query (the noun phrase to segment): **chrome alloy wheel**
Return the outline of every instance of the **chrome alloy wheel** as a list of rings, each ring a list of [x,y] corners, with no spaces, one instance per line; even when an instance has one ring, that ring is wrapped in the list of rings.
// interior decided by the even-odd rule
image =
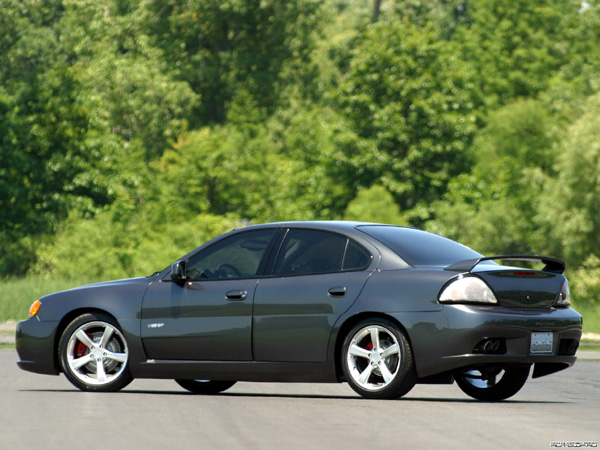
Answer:
[[[352,338],[347,353],[347,359],[346,363],[350,374],[357,385],[368,391],[378,391],[387,387],[397,376],[401,361],[400,345],[392,332],[382,325],[369,325],[359,330]]]
[[[87,385],[102,386],[110,383],[120,377],[127,367],[128,355],[128,350],[126,342],[120,331],[114,326],[108,323],[100,321],[92,321],[84,324],[75,330],[69,337],[66,356],[68,367],[72,374]]]
[[[501,401],[514,395],[523,387],[527,380],[530,370],[530,366],[510,366],[506,367],[500,366],[485,366],[479,367],[466,368],[455,372],[454,376],[457,383],[461,390],[468,395],[476,399],[486,401]]]
[[[505,371],[503,368],[494,368],[487,370],[468,370],[462,373],[465,382],[479,389],[488,389],[494,386],[501,380],[504,375]]]

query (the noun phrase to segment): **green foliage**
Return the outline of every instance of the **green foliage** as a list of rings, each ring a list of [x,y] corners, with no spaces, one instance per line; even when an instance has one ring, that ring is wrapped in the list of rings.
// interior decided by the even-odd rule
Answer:
[[[556,152],[554,147],[555,133],[554,123],[541,102],[533,100],[519,100],[500,109],[490,115],[487,126],[478,134],[473,150],[476,162],[471,173],[457,177],[450,183],[448,192],[442,201],[435,204],[436,219],[427,226],[432,230],[458,240],[481,252],[491,254],[541,253],[549,247],[546,237],[539,233],[540,224],[537,217],[538,204],[553,174],[553,163]]]
[[[192,2],[181,0],[172,1],[167,4],[160,0],[148,0],[144,5],[142,13],[145,25],[150,32],[154,45],[164,50],[167,62],[180,71],[178,78],[185,81],[202,99],[192,117],[195,126],[209,122],[223,123],[228,115],[228,103],[241,91],[249,93],[258,103],[261,108],[274,109],[281,88],[280,84],[283,67],[292,59],[305,60],[311,45],[310,31],[315,25],[315,13],[318,8],[318,2],[311,0],[292,0],[283,2],[275,0],[208,0],[200,2]]]
[[[590,255],[579,268],[571,272],[569,277],[570,283],[570,287],[577,295],[575,301],[581,304],[586,304],[600,309],[600,259],[595,255]]]
[[[528,0],[484,0],[475,2],[465,2],[467,13],[469,17],[467,26],[459,27],[454,38],[460,43],[462,58],[471,62],[478,73],[477,84],[484,96],[487,105],[493,108],[511,102],[514,98],[535,96],[548,87],[553,74],[569,61],[569,41],[566,34],[572,17],[578,14],[580,3],[568,1],[562,2],[547,0],[532,2]]]
[[[169,223],[160,223],[156,214],[151,208],[157,205],[151,205],[124,214],[116,205],[92,219],[81,219],[72,217],[64,223],[51,244],[43,245],[38,251],[38,262],[31,272],[43,278],[55,277],[70,279],[80,278],[91,279],[111,279],[138,276],[147,276],[166,267],[174,261],[208,240],[235,227],[237,222],[227,217],[204,215],[199,215],[188,220]]]
[[[390,224],[401,225],[407,225],[408,223],[405,218],[401,215],[399,209],[392,196],[383,186],[374,185],[368,189],[361,189],[354,200],[349,203],[344,218],[346,220],[350,220]]]
[[[339,102],[348,121],[348,130],[341,141],[339,160],[343,165],[344,179],[352,186],[368,186],[377,182],[390,190],[403,210],[415,208],[420,202],[428,202],[442,195],[450,178],[468,169],[469,161],[465,151],[475,132],[475,108],[478,102],[472,83],[470,67],[454,57],[456,49],[453,43],[442,40],[431,24],[420,27],[405,20],[386,20],[369,27],[353,54],[346,80],[341,87]]]
[[[588,99],[584,107],[585,113],[567,128],[561,141],[560,150],[556,163],[557,176],[550,180],[541,202],[539,216],[556,248],[572,265],[579,266],[591,257],[600,255],[600,243],[597,238],[600,228],[600,145],[600,95],[596,94]]]
[[[237,107],[233,106],[230,112],[230,119],[227,125],[216,125],[185,134],[172,150],[167,151],[154,167],[164,176],[166,188],[164,192],[168,211],[173,211],[173,215],[208,213],[218,215],[232,214],[257,222],[284,220],[323,219],[332,218],[335,212],[341,208],[335,201],[344,194],[329,179],[327,171],[333,164],[328,155],[333,151],[330,141],[331,132],[320,123],[324,111],[307,111],[298,106],[292,115],[277,115],[264,125],[259,125],[252,120],[237,115]],[[251,118],[253,109],[246,105],[243,111]]]

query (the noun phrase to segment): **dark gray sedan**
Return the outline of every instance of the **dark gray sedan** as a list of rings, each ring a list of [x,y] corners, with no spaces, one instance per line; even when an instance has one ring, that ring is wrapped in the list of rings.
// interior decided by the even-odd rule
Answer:
[[[118,391],[136,378],[170,378],[192,392],[212,395],[231,387],[237,381],[347,382],[357,393],[368,398],[397,398],[407,393],[416,383],[456,383],[468,396],[487,401],[503,400],[517,393],[527,380],[532,366],[534,379],[573,366],[582,331],[582,317],[570,307],[570,294],[562,260],[538,256],[485,256],[441,236],[411,228],[351,222],[294,222],[252,226],[232,231],[201,246],[166,269],[149,277],[95,284],[43,297],[32,305],[29,319],[18,323],[16,344],[22,370],[57,375],[62,371],[73,384],[84,391]],[[497,263],[512,260],[511,266]]]

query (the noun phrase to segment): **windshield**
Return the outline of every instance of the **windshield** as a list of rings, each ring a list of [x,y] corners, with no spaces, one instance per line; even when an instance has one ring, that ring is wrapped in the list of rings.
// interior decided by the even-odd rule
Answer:
[[[358,226],[358,229],[384,244],[410,264],[414,266],[447,266],[463,260],[480,258],[482,255],[461,244],[441,236],[431,233],[411,228],[379,225]]]

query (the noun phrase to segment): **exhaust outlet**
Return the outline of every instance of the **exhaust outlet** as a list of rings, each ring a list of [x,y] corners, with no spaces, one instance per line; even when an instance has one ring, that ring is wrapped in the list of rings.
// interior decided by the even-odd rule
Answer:
[[[503,339],[499,338],[488,338],[481,341],[477,344],[473,350],[473,353],[486,354],[502,354],[506,352],[506,347]]]

